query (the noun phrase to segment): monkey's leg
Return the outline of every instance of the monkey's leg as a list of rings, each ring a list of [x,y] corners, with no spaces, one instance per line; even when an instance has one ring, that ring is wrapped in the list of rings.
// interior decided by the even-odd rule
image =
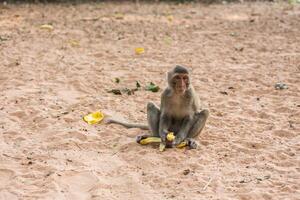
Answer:
[[[200,112],[195,113],[194,118],[195,122],[189,132],[187,136],[187,140],[189,141],[190,148],[197,148],[198,145],[197,142],[193,139],[200,135],[201,132],[205,125],[205,123],[208,117],[209,113],[209,111],[205,109]]]
[[[189,132],[187,137],[190,138],[196,138],[201,132],[204,127],[205,124],[209,114],[209,111],[205,109],[200,112],[196,112],[194,116],[194,119],[195,121],[192,127]]]
[[[159,107],[154,104],[155,103],[149,102],[147,105],[147,116],[148,124],[152,134],[152,136],[157,137],[159,137],[159,121],[161,112],[160,111]]]

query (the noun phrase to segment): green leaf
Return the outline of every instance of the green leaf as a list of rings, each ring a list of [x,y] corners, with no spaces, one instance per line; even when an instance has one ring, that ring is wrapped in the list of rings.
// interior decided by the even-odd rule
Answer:
[[[158,92],[160,88],[158,88],[160,87],[156,85],[152,82],[150,82],[150,84],[146,86],[146,89],[147,91]]]

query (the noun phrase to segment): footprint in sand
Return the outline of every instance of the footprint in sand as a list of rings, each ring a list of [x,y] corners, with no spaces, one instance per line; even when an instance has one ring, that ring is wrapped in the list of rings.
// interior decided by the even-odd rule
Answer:
[[[12,180],[12,179],[15,174],[12,170],[6,169],[0,169],[0,190],[4,188],[5,188],[6,185],[8,185],[9,181]]]
[[[20,119],[23,119],[27,117],[27,114],[23,111],[16,111],[12,113],[9,114],[12,116],[16,117]]]
[[[6,200],[6,199],[13,200],[18,200],[19,198],[15,195],[7,191],[1,191],[0,194],[0,199],[3,200],[1,199]]]
[[[290,131],[280,130],[274,130],[273,133],[273,135],[280,136],[278,137],[285,138],[292,138],[298,136],[296,135]]]
[[[99,181],[96,175],[95,175],[91,172],[68,172],[59,177],[58,184],[60,186],[60,190],[65,192],[66,198],[68,199],[89,199],[91,196],[92,190],[97,186]]]
[[[6,131],[8,132],[4,132],[3,135],[4,141],[8,144],[9,144],[14,141],[18,140],[21,141],[22,139],[20,140],[18,136],[20,135],[20,133],[13,131]]]
[[[69,131],[71,132],[60,134],[59,136],[61,139],[62,140],[68,141],[68,139],[76,139],[80,141],[85,141],[87,140],[87,136],[81,133],[82,132],[74,131]]]

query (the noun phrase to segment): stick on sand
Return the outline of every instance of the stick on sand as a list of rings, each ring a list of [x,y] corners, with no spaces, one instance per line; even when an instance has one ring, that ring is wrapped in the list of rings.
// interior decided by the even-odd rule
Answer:
[[[214,177],[210,177],[208,181],[205,186],[204,186],[202,190],[205,191],[211,182],[213,178]]]

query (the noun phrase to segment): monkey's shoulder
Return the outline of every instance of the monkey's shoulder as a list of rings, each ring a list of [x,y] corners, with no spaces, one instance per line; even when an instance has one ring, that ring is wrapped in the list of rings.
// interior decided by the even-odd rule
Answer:
[[[190,110],[191,112],[195,112],[201,108],[201,102],[199,96],[198,96],[193,88],[190,88],[190,89],[186,91],[185,95],[183,96],[181,106],[186,109]]]
[[[189,88],[186,92],[184,96],[184,98],[188,99],[192,99],[195,98],[195,92],[193,88]]]

